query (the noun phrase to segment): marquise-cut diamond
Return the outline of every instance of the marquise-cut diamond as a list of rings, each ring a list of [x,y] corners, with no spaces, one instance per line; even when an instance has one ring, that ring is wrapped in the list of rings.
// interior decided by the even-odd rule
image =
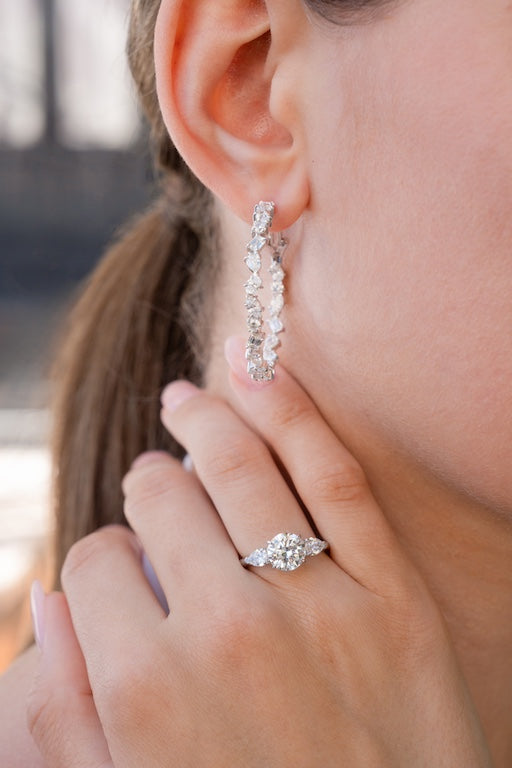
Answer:
[[[284,300],[283,295],[279,293],[273,296],[270,303],[270,312],[273,314],[278,314],[283,308],[284,304]]]
[[[268,542],[267,549],[268,562],[275,568],[286,571],[290,571],[295,569],[302,565],[306,557],[306,553],[304,541],[298,534],[288,533],[280,533]]]
[[[245,559],[246,564],[261,566],[266,565],[268,561],[266,548],[261,548],[256,550],[247,557]]]
[[[250,286],[256,289],[260,289],[261,288],[263,283],[262,279],[259,275],[253,274],[249,277],[249,278],[245,284],[245,287]]]
[[[251,253],[245,258],[245,262],[249,269],[253,272],[258,272],[261,267],[261,260],[257,253]]]
[[[268,321],[267,321],[270,329],[274,335],[275,334],[281,332],[284,328],[282,321],[277,317],[270,317]]]
[[[307,555],[316,555],[324,551],[327,547],[327,543],[316,538],[311,537],[305,539],[305,549]]]

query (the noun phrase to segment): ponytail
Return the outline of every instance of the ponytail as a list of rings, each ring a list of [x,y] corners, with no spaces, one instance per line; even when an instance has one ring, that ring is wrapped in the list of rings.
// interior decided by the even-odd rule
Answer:
[[[192,219],[173,211],[168,202],[161,200],[134,222],[111,248],[93,274],[71,315],[64,342],[55,366],[55,418],[53,452],[55,472],[54,497],[56,512],[56,565],[59,573],[66,552],[74,541],[104,524],[123,521],[121,481],[136,454],[149,449],[165,449],[178,456],[180,450],[160,424],[160,391],[165,384],[177,378],[186,378],[201,385],[204,366],[204,329],[191,324],[191,316],[195,316],[203,279],[210,270],[204,263],[211,252],[211,234],[198,231]]]
[[[216,270],[216,231],[211,194],[192,174],[172,144],[162,120],[156,95],[153,50],[153,33],[160,0],[132,0],[128,46],[128,56],[143,108],[150,122],[156,170],[162,194],[159,200],[124,230],[94,271],[72,312],[54,369],[53,491],[56,521],[55,561],[57,581],[66,552],[75,541],[104,524],[124,523],[121,481],[135,456],[147,449],[164,449],[180,457],[180,449],[160,424],[160,393],[164,384],[181,377],[201,385],[206,364],[213,278]]]

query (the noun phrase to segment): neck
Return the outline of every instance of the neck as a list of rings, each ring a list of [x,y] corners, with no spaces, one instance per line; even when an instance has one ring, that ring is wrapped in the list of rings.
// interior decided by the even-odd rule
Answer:
[[[497,766],[511,766],[512,757],[512,521],[496,511],[485,508],[476,501],[466,497],[426,473],[398,451],[393,450],[359,424],[346,430],[355,438],[348,441],[343,430],[344,441],[364,467],[373,491],[402,544],[426,581],[446,620],[459,661],[483,724]]]
[[[475,501],[458,494],[435,478],[426,476],[425,472],[362,425],[345,421],[341,428],[335,430],[364,468],[374,493],[403,546],[427,583],[445,618],[459,662],[479,713],[497,768],[512,765],[512,569],[512,523],[501,514],[482,507]],[[224,371],[209,376],[209,387],[229,400]],[[325,414],[331,426],[337,423],[336,412]]]
[[[336,389],[336,379],[326,391],[314,366],[301,365],[300,370],[306,380],[301,382],[322,411],[326,420],[361,464],[377,499],[405,549],[426,581],[444,616],[461,666],[483,725],[497,768],[512,766],[512,517],[507,518],[502,511],[489,509],[434,476],[422,466],[415,464],[408,452],[398,450],[387,437],[349,406],[345,399],[343,408],[331,395]],[[241,281],[231,268],[229,274],[233,284],[224,279],[222,296],[216,297],[224,312],[215,318],[212,361],[208,375],[208,387],[230,401],[222,350],[223,339],[243,328],[243,314],[239,297]],[[243,251],[244,226],[232,223],[230,264],[236,264],[237,254]],[[293,350],[293,333],[287,343],[291,351],[290,361],[299,360],[305,353],[299,346]],[[292,364],[288,369],[296,373]]]

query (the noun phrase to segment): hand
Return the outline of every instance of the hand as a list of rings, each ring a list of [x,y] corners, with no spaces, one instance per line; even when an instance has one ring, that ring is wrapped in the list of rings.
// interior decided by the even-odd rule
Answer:
[[[15,662],[0,676],[0,765],[9,768],[45,768],[46,764],[43,760],[28,731],[26,721],[26,698],[32,684],[35,671],[39,664],[39,654],[36,648],[33,646],[17,658]]]
[[[94,533],[72,547],[61,575],[78,643],[74,638],[62,599],[52,595],[39,674],[28,709],[32,734],[51,768],[83,766],[217,768],[228,766],[381,768],[392,767],[481,768],[491,765],[478,722],[439,612],[418,573],[404,555],[368,487],[361,468],[333,434],[307,396],[281,366],[271,386],[252,385],[236,360],[230,380],[250,429],[226,403],[179,381],[166,390],[162,415],[165,425],[191,455],[197,475],[186,472],[180,463],[163,454],[144,454],[124,479],[126,517],[155,568],[171,609],[167,617],[142,574],[138,545],[130,531],[113,526]],[[281,531],[317,535],[273,459],[277,456],[329,550],[309,559],[296,571],[284,573],[268,567],[244,569],[238,560]]]

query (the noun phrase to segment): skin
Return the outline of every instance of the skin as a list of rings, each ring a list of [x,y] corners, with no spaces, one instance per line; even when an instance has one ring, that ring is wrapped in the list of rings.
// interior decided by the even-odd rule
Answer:
[[[281,529],[313,533],[265,445],[223,402],[184,383],[175,383],[164,393],[162,421],[191,454],[198,476],[186,472],[180,463],[163,454],[145,454],[124,478],[125,513],[159,576],[171,610],[167,618],[141,574],[140,554],[131,534],[117,527],[97,532],[72,547],[62,573],[72,620],[67,615],[64,595],[51,594],[45,603],[46,628],[38,677],[29,701],[28,720],[32,735],[51,767],[98,766],[243,766],[338,765],[341,755],[345,766],[460,766],[488,768],[491,764],[472,704],[434,600],[402,551],[371,494],[359,466],[339,442],[309,400],[282,367],[272,387],[248,388],[240,347],[229,350],[234,372],[231,383],[246,417],[279,456],[316,523],[330,543],[330,557],[320,553],[303,568],[287,575],[267,568],[259,574],[240,568],[237,551],[249,551],[279,519]],[[263,476],[267,487],[266,505],[255,507]],[[189,557],[187,544],[194,539],[199,565]],[[239,511],[250,507],[255,511],[248,520]],[[337,467],[337,483],[332,483],[332,466]]]
[[[506,0],[411,0],[391,5],[366,24],[354,14],[351,26],[333,27],[311,20],[296,1],[186,3],[163,1],[158,24],[156,54],[159,99],[171,136],[193,170],[216,195],[226,269],[219,292],[208,391],[224,397],[247,419],[247,402],[228,385],[221,349],[224,338],[244,326],[240,286],[247,274],[242,259],[252,207],[257,199],[273,199],[277,207],[275,226],[289,238],[286,323],[281,359],[319,409],[322,419],[363,468],[380,511],[390,527],[389,549],[398,548],[401,566],[374,563],[373,594],[389,576],[409,608],[417,606],[414,618],[432,641],[426,663],[401,668],[393,631],[380,614],[370,611],[363,638],[375,638],[377,678],[390,693],[393,715],[403,728],[420,688],[427,710],[440,694],[442,720],[433,724],[443,753],[456,765],[485,765],[473,703],[497,767],[512,763],[512,573],[512,476],[510,472],[512,340],[512,273],[509,254],[512,190],[510,55],[512,12]],[[384,713],[372,710],[374,724],[362,741],[378,765],[443,765],[441,754],[377,754],[375,745],[398,736]],[[95,558],[80,590],[64,583],[83,652],[91,668],[112,639],[101,635],[98,646],[87,648],[77,625],[92,626]],[[294,459],[305,469],[319,450],[327,467],[337,466],[334,443],[327,452],[306,430],[296,441]],[[293,422],[297,390],[293,390],[271,425],[253,424],[273,446],[276,422]],[[312,562],[302,570],[306,595],[344,595],[323,573],[315,591],[305,575],[316,573]],[[372,552],[375,519],[355,545],[339,554],[338,569],[347,569],[345,556]],[[362,684],[336,699],[343,713],[360,714],[366,690]],[[251,551],[282,525],[276,514],[242,549]],[[333,656],[342,671],[359,656],[335,647]],[[329,722],[332,701],[318,699],[317,722]],[[433,725],[408,721],[418,744]],[[346,484],[334,480],[326,481],[339,504]],[[450,718],[450,706],[461,706],[463,734]],[[432,690],[422,675],[425,668],[444,683]],[[409,683],[402,688],[384,676],[388,667]],[[99,715],[111,741],[108,703]],[[269,584],[281,597],[280,582],[267,582],[262,572],[251,576]],[[260,508],[261,478],[249,509]],[[361,741],[344,720],[343,731],[354,737],[343,748]],[[342,548],[345,532],[324,537]],[[336,597],[328,611],[343,605],[345,597]],[[342,622],[336,637],[346,638],[348,627]],[[368,605],[359,594],[356,615]],[[259,656],[249,642],[246,660]],[[55,625],[67,621],[57,607]],[[187,575],[177,591],[191,589]],[[214,455],[219,443],[212,436],[209,446]],[[321,645],[313,633],[309,648]],[[176,436],[190,439],[186,427]],[[127,660],[122,675],[131,674]]]

